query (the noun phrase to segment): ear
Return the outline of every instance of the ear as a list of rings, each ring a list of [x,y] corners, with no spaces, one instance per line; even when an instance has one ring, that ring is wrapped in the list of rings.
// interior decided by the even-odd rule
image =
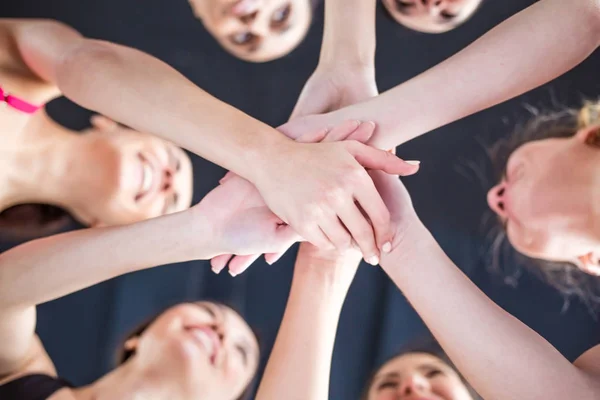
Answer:
[[[96,114],[90,118],[90,122],[93,127],[101,131],[111,131],[117,129],[119,124],[111,119],[101,115]]]
[[[600,147],[600,125],[595,125],[581,129],[574,135],[578,140],[589,145],[591,145]]]
[[[135,336],[135,337],[129,339],[125,342],[123,346],[126,351],[132,351],[137,349],[139,342],[139,336]]]
[[[597,252],[591,252],[585,255],[577,257],[576,265],[583,271],[591,275],[600,276],[600,258]]]

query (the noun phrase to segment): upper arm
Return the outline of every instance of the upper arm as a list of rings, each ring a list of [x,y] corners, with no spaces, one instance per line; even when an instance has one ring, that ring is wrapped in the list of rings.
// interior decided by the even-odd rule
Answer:
[[[41,342],[35,333],[36,317],[36,311],[35,307],[27,307],[26,309],[4,310],[0,310],[0,382],[12,379],[17,376],[30,372],[37,372],[52,375],[56,373],[52,363],[45,351]]]
[[[596,376],[600,381],[600,344],[584,352],[573,364],[581,370],[586,372],[591,375]]]

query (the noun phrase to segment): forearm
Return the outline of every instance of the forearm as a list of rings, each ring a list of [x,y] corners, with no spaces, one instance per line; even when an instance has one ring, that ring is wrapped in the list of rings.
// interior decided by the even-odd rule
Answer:
[[[338,116],[340,120],[352,118],[376,121],[378,128],[371,142],[375,147],[390,148],[432,130],[512,98],[537,87],[563,74],[586,59],[599,46],[600,32],[600,8],[598,0],[583,0],[575,2],[567,2],[563,0],[542,0],[505,21],[457,54],[420,75],[370,101],[346,109]]]
[[[0,255],[0,308],[5,309],[26,307],[52,300],[123,274],[155,266],[214,256],[210,241],[212,228],[196,217],[192,221],[186,211],[126,226],[105,228],[86,229],[31,241],[5,252]]]
[[[323,400],[328,399],[330,368],[337,326],[343,302],[360,258],[360,254],[347,262],[345,270],[337,276],[333,275],[326,276],[328,265],[317,265],[310,267],[301,264],[300,256],[296,265],[290,294],[281,326],[258,391],[257,400],[285,399],[290,400]]]
[[[320,65],[330,65],[334,68],[340,64],[345,64],[351,67],[363,67],[374,68],[374,60],[376,44],[375,22],[376,0],[325,0],[325,22],[323,40],[321,50]]]
[[[457,367],[483,398],[496,400],[560,398],[595,399],[600,395],[600,387],[583,372],[575,367],[542,337],[494,303],[482,292],[453,264],[426,229],[421,225],[409,234],[413,239],[410,246],[402,246],[382,258],[381,265],[411,303]]]
[[[120,45],[83,38],[69,28],[57,29],[44,23],[28,27],[20,37],[22,52],[32,69],[55,83],[64,95],[76,103],[140,131],[151,133],[173,142],[246,178],[253,169],[246,166],[259,164],[265,159],[264,152],[274,144],[288,140],[272,128],[217,99],[199,88],[167,64],[143,52]],[[47,45],[55,49],[49,57],[44,51]]]

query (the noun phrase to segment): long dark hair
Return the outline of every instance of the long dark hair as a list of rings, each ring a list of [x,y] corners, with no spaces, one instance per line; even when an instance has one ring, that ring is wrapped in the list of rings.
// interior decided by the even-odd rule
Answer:
[[[435,357],[439,359],[456,371],[465,386],[473,398],[475,400],[483,400],[466,380],[448,357],[439,344],[435,339],[427,336],[416,340],[404,346],[392,356],[388,358],[372,372],[364,388],[361,396],[361,400],[368,400],[368,396],[369,390],[373,384],[375,377],[384,365],[397,358],[408,354],[421,353],[427,354]]]
[[[64,229],[75,222],[74,218],[64,210],[60,208],[48,205],[40,204],[25,204],[11,207],[0,213],[0,237],[11,239],[33,239],[54,234]]]
[[[600,279],[583,271],[573,264],[566,262],[553,262],[530,258],[512,250],[502,226],[498,221],[491,229],[490,269],[494,272],[503,272],[503,265],[522,265],[535,276],[558,290],[563,297],[566,310],[572,297],[576,297],[592,311],[597,310],[600,306]],[[551,138],[565,138],[572,137],[581,129],[600,124],[600,101],[592,102],[588,101],[579,109],[564,108],[558,111],[542,112],[532,107],[527,107],[534,117],[524,124],[518,125],[511,136],[496,142],[490,149],[489,153],[493,166],[493,173],[496,181],[500,180],[509,157],[516,149],[527,142]],[[514,283],[519,273],[517,269],[515,277],[507,278],[508,283]]]
[[[122,365],[135,355],[136,351],[135,349],[126,349],[125,344],[128,340],[140,337],[155,321],[166,309],[155,315],[139,325],[128,334],[117,351],[116,364],[118,366]],[[254,376],[242,393],[236,400],[250,400],[252,395],[256,376]],[[235,308],[229,305],[214,301],[210,301],[211,303],[226,307],[231,309],[240,315],[242,314]],[[251,329],[259,345],[259,351],[260,349],[260,343],[259,336],[256,330],[251,327]]]

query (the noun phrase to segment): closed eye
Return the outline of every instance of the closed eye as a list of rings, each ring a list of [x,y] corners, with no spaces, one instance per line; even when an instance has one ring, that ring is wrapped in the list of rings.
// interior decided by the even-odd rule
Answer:
[[[377,388],[378,392],[379,391],[387,389],[394,389],[398,386],[397,382],[393,381],[383,381]]]
[[[249,359],[248,355],[248,351],[244,346],[238,345],[237,344],[236,348],[242,358],[244,366],[247,366],[248,364]]]
[[[413,3],[408,3],[401,0],[396,0],[395,3],[395,7],[398,12],[405,14],[409,11],[415,8],[417,6]]]

